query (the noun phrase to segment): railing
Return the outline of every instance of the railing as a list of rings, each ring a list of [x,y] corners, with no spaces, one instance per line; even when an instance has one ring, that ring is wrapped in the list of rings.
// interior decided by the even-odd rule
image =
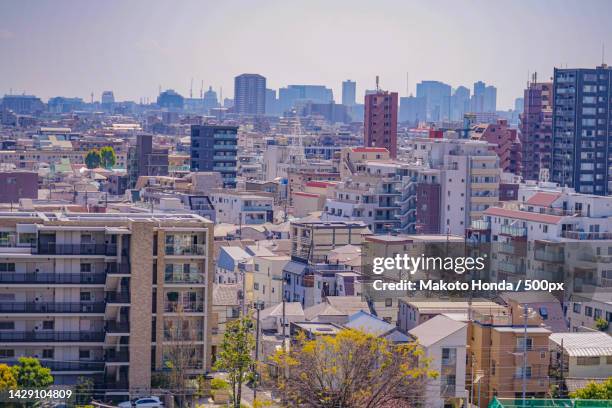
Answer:
[[[164,330],[164,341],[177,342],[202,341],[203,341],[203,333],[202,329],[196,330]]]
[[[237,167],[233,166],[213,166],[213,171],[224,172],[235,172],[237,171]]]
[[[105,330],[108,333],[129,333],[130,331],[130,326],[129,322],[122,322],[110,321],[106,323]]]
[[[440,391],[440,396],[445,397],[452,397],[454,396],[456,391],[456,387],[455,385],[443,384]]]
[[[205,274],[201,273],[174,273],[165,273],[165,277],[164,282],[167,283],[205,283]]]
[[[64,302],[60,303],[56,302],[2,302],[0,305],[0,313],[103,313],[105,309],[105,302]]]
[[[123,262],[121,263],[108,263],[106,267],[106,273],[110,275],[119,274],[130,274],[131,270],[131,265],[128,263]]]
[[[572,231],[562,231],[562,237],[570,239],[581,240],[612,240],[612,233],[608,232],[594,232]]]
[[[75,362],[49,361],[41,360],[41,366],[48,368],[52,371],[98,371],[103,372],[105,364],[104,362],[94,361],[81,361]]]
[[[186,255],[205,255],[206,251],[206,245],[192,245],[190,246],[166,246],[166,255],[173,255],[177,256]]]
[[[85,273],[0,273],[0,283],[11,284],[9,283],[44,284],[103,284],[106,278],[105,274]]]
[[[105,292],[105,299],[107,303],[115,304],[120,303],[130,303],[130,293],[128,292]]]
[[[253,206],[248,206],[244,205],[243,207],[242,205],[242,211],[270,211],[272,210],[272,206],[271,205]]]
[[[482,230],[489,230],[490,228],[490,223],[489,221],[481,220],[475,220],[471,222],[471,229]]]
[[[104,332],[86,331],[43,331],[0,331],[0,342],[84,342],[104,342]]]
[[[213,147],[214,150],[237,150],[237,145],[228,145],[230,144],[225,145],[215,144]]]
[[[34,247],[32,252],[41,255],[94,255],[117,256],[117,246],[114,244],[62,244],[50,243],[48,244],[39,244],[38,246]]]
[[[502,225],[501,228],[501,234],[508,235],[515,237],[526,237],[527,233],[527,228],[523,227],[518,227],[506,225]]]
[[[117,352],[108,350],[105,356],[105,361],[108,362],[115,363],[120,362],[124,362],[129,363],[130,359],[129,355],[129,351],[121,351]]]
[[[203,312],[203,302],[176,302],[166,301],[163,309],[167,312]]]
[[[564,262],[564,252],[554,252],[548,251],[541,249],[536,249],[534,252],[534,259],[538,261],[551,262]]]

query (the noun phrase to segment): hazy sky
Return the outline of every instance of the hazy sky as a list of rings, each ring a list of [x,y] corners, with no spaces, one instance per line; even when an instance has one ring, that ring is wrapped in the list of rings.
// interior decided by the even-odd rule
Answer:
[[[304,1],[228,0],[124,1],[0,0],[0,93],[33,93],[46,99],[51,96],[79,96],[89,100],[92,90],[97,101],[103,90],[113,90],[117,100],[138,100],[142,97],[156,98],[159,85],[189,95],[190,79],[194,77],[194,96],[199,94],[201,81],[218,91],[223,86],[223,97],[233,96],[233,76],[244,72],[259,73],[267,78],[269,89],[292,84],[323,84],[333,88],[336,101],[341,99],[341,81],[349,78],[357,81],[359,100],[366,88],[373,89],[376,75],[380,75],[382,88],[406,93],[406,71],[409,75],[409,92],[415,92],[415,84],[422,80],[441,80],[454,86],[465,85],[470,88],[477,79],[498,86],[498,108],[510,108],[516,97],[521,96],[529,72],[538,71],[540,79],[551,77],[553,66],[592,67],[600,63],[602,43],[608,41],[608,55],[612,57],[612,1],[516,0],[419,0],[314,0]]]

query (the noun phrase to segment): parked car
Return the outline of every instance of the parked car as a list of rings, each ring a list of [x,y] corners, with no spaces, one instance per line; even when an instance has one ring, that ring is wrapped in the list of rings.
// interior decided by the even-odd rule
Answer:
[[[135,400],[122,402],[117,406],[120,408],[163,408],[163,404],[158,397],[154,396],[149,397],[141,398]]]

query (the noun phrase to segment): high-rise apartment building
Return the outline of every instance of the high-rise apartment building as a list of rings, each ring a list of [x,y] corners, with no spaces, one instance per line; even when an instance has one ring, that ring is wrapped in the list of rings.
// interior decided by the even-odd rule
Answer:
[[[612,168],[609,139],[612,134],[610,95],[610,87],[612,83],[612,68],[604,64],[592,69],[555,69],[553,80],[553,139],[552,180],[562,185],[573,187],[577,192],[608,196],[612,190],[611,172]]]
[[[450,119],[453,121],[462,121],[465,113],[469,112],[470,108],[470,91],[467,87],[459,86],[454,92],[451,98],[451,115]]]
[[[258,74],[243,74],[236,77],[234,83],[234,111],[241,115],[261,115],[265,114],[266,84],[266,78]]]
[[[520,114],[520,134],[522,149],[522,177],[526,180],[538,180],[540,177],[540,170],[544,168],[549,169],[552,157],[552,83],[548,82],[544,83],[539,83],[534,81],[530,83],[524,93],[523,108]]]
[[[347,80],[342,82],[342,104],[348,106],[352,106],[356,104],[356,81]]]
[[[192,125],[191,130],[191,163],[190,167],[192,172],[205,171],[213,171],[221,173],[221,175],[224,187],[235,187],[236,183],[237,167],[237,137],[238,126],[233,126],[207,125]]]
[[[483,111],[486,112],[496,112],[497,108],[497,87],[490,85],[486,87],[484,92]]]
[[[189,375],[194,377],[210,370],[210,317],[213,276],[213,224],[204,218],[191,214],[134,213],[118,214],[17,212],[0,214],[2,255],[0,274],[0,348],[5,363],[12,364],[21,356],[37,357],[43,365],[50,368],[56,384],[74,384],[81,375],[93,379],[95,390],[106,390],[106,397],[130,393],[150,393],[152,374],[175,364],[177,342],[192,351],[183,354],[194,357],[180,363],[187,364]]]
[[[364,145],[367,147],[384,147],[389,151],[392,158],[397,158],[397,124],[398,102],[398,92],[378,91],[373,94],[365,95],[364,137]]]

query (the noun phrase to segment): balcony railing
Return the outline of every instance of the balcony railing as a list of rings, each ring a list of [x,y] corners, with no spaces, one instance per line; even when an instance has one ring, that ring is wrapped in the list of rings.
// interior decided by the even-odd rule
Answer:
[[[85,273],[0,273],[0,283],[9,284],[13,283],[36,284],[104,284],[106,279],[105,274]]]
[[[123,262],[121,263],[108,263],[106,267],[106,273],[110,275],[119,274],[130,274],[131,268],[130,264],[128,263]]]
[[[245,205],[243,206],[242,207],[242,211],[270,211],[272,210],[272,206],[271,205],[253,206],[249,206]]]
[[[203,333],[202,328],[198,330],[164,330],[164,341],[174,342],[203,341]]]
[[[538,261],[556,263],[564,261],[564,252],[554,252],[548,251],[541,249],[536,249],[534,252],[534,259]]]
[[[114,244],[63,244],[49,243],[47,244],[40,244],[33,248],[31,252],[43,255],[94,255],[117,256],[117,246]]]
[[[167,312],[175,313],[184,312],[203,312],[203,302],[178,302],[166,301],[163,309]]]
[[[117,304],[117,303],[121,304],[130,303],[130,293],[128,292],[106,292],[105,295],[105,299],[107,303],[113,304]]]
[[[58,371],[62,372],[67,371],[98,371],[103,372],[104,370],[105,363],[100,361],[59,361],[40,359],[41,366],[48,368],[52,371]],[[8,365],[14,365],[18,364],[18,359],[0,359],[0,362]]]
[[[191,255],[205,255],[206,251],[206,245],[176,246],[166,245],[166,255],[174,256]]]
[[[108,333],[129,333],[130,331],[130,326],[129,322],[124,322],[108,321],[105,327],[105,331]]]
[[[506,225],[502,225],[501,228],[501,234],[508,235],[515,237],[526,237],[527,233],[527,228],[523,227],[518,227]]]
[[[128,363],[130,360],[129,351],[126,350],[117,352],[113,350],[112,351],[108,351],[105,356],[105,361],[113,363],[124,362]]]
[[[164,281],[166,283],[205,283],[205,275],[201,273],[189,273],[185,274],[181,273],[166,273]]]
[[[0,331],[0,342],[39,342],[43,343],[50,342],[82,342],[87,343],[104,341],[104,332],[86,331],[43,331]]]
[[[572,231],[562,231],[562,237],[570,239],[581,240],[612,240],[612,233],[608,232],[594,232]]]
[[[490,228],[490,222],[483,220],[475,220],[471,222],[471,224],[470,228],[476,230],[489,230]]]
[[[78,313],[103,313],[105,309],[105,302],[21,302],[0,302],[0,313]]]

